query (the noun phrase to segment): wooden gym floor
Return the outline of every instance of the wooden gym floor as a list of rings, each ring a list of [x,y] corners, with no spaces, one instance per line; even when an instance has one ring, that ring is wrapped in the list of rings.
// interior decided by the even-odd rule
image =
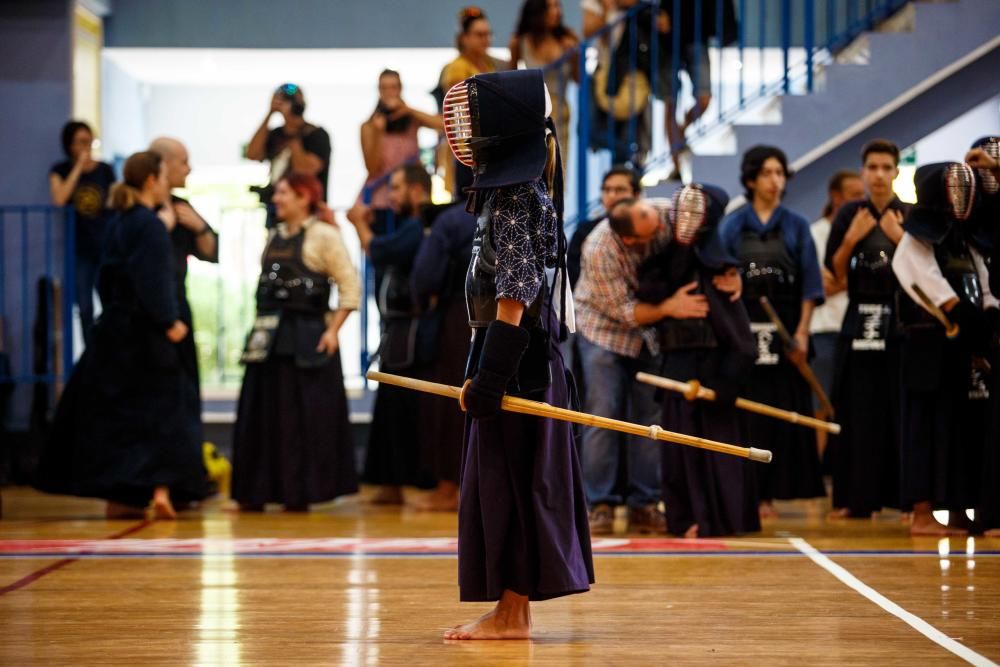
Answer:
[[[623,535],[595,541],[597,584],[590,593],[534,605],[536,638],[518,642],[442,642],[441,630],[484,613],[491,605],[457,603],[454,515],[371,507],[352,497],[305,514],[240,515],[223,510],[217,500],[175,522],[106,521],[102,503],[51,496],[17,488],[3,490],[3,519],[0,523],[0,665],[160,665],[575,664],[630,665],[652,664],[865,665],[989,664],[1000,659],[1000,540],[909,538],[897,515],[834,523],[824,521],[825,505],[803,502],[777,505],[783,515],[760,534],[736,539],[691,541]]]

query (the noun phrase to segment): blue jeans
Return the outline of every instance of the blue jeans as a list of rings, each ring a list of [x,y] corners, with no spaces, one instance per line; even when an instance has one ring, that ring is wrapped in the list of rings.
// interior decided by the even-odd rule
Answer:
[[[591,507],[601,503],[620,506],[624,499],[615,493],[622,439],[626,439],[627,486],[624,501],[630,507],[641,507],[658,502],[660,498],[660,444],[647,438],[623,435],[617,432],[594,427],[585,427],[582,445],[582,464],[586,496]],[[600,416],[631,421],[644,425],[661,423],[661,407],[655,399],[655,388],[634,380],[635,372],[657,372],[659,368],[646,350],[636,359],[614,353],[592,343],[579,334],[577,339],[587,391],[585,401],[586,412]]]

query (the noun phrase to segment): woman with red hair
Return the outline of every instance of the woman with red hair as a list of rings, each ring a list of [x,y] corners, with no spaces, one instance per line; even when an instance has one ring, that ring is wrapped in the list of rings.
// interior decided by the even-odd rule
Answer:
[[[281,503],[288,511],[306,511],[309,506],[358,490],[346,397],[339,353],[338,332],[351,311],[357,309],[361,295],[358,277],[331,213],[322,200],[322,186],[315,176],[293,173],[277,182],[273,199],[279,224],[271,233],[262,258],[262,270],[257,291],[257,316],[241,359],[246,365],[234,434],[233,496],[243,510],[262,511],[266,503]],[[337,309],[330,310],[331,282],[337,286]]]

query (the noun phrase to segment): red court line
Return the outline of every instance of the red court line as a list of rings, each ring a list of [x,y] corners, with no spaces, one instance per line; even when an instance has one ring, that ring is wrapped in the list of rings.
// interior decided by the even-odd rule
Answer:
[[[80,559],[78,558],[68,558],[56,562],[40,569],[6,586],[0,588],[0,596],[10,593],[23,588],[31,584],[45,576],[66,566]],[[103,539],[110,540],[120,539],[137,532],[148,526],[152,522],[148,519]]]

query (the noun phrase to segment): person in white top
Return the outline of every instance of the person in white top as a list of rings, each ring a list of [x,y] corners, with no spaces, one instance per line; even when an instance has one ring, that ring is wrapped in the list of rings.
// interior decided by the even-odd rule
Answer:
[[[838,280],[823,264],[832,223],[844,203],[864,198],[865,192],[863,181],[857,172],[849,170],[840,170],[833,175],[828,184],[828,200],[822,212],[822,216],[811,224],[810,230],[820,263],[826,300],[824,304],[816,308],[811,321],[810,330],[815,355],[812,366],[828,395],[832,390],[834,351],[837,336],[840,331],[848,303],[845,281]],[[819,417],[819,404],[814,400]]]

